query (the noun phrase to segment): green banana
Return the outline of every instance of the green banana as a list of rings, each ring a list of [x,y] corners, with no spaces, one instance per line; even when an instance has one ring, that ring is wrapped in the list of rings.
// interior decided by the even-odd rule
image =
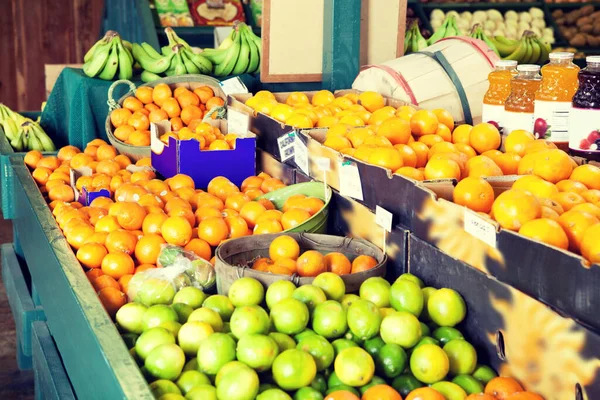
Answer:
[[[95,77],[102,71],[106,64],[110,55],[112,47],[112,37],[108,42],[100,45],[96,48],[91,59],[84,63],[83,68],[84,73],[89,77]]]
[[[174,57],[171,63],[171,67],[173,67],[173,75],[176,76],[185,75],[187,72],[186,68],[179,50],[184,47],[184,45],[178,44],[173,47]]]
[[[533,49],[530,42],[530,38],[528,34],[526,33],[524,34],[525,38],[525,41],[527,46],[526,49],[526,53],[524,57],[521,62],[523,64],[527,64],[531,62],[533,51]]]
[[[480,24],[475,24],[472,29],[472,30],[469,36],[483,41],[499,56],[501,55],[500,54],[494,43],[485,34]]]
[[[412,36],[412,30],[410,29],[406,32],[404,40],[404,54],[407,54],[413,51],[410,45],[411,44]]]
[[[133,63],[130,59],[128,54],[128,50],[124,47],[120,38],[116,38],[117,42],[118,57],[119,71],[118,75],[119,79],[126,79],[128,80],[132,78],[133,74]]]
[[[163,57],[163,55],[157,51],[154,47],[145,42],[141,43],[141,45],[143,49],[151,58],[156,59]]]
[[[112,37],[115,32],[111,30],[107,31],[104,37],[96,42],[86,53],[84,56],[84,63],[86,63],[92,59],[97,48],[105,44],[109,43]]]
[[[146,83],[151,82],[157,80],[162,78],[158,75],[148,71],[144,70],[141,74],[141,80]]]
[[[7,118],[1,122],[0,123],[6,137],[10,142],[12,140],[16,137],[18,133],[18,127],[14,120],[10,118]]]
[[[250,57],[247,72],[252,74],[258,72],[260,68],[260,56],[261,58],[260,50],[250,36],[249,29],[245,31],[245,37],[248,43],[250,50]]]
[[[116,74],[118,67],[119,63],[118,54],[118,48],[116,40],[111,41],[111,50],[107,61],[102,71],[98,76],[100,79],[107,80],[112,80]]]
[[[187,55],[185,51],[185,48],[182,48],[179,52],[178,54],[181,58],[185,66],[188,75],[189,74],[199,74],[200,72],[199,68],[195,65]]]
[[[537,41],[533,36],[529,36],[529,42],[532,49],[532,53],[531,58],[529,61],[531,63],[538,63],[540,59],[541,51],[540,45]]]
[[[226,76],[230,75],[234,68],[238,58],[240,52],[241,46],[241,35],[237,34],[233,43],[232,46],[227,49],[227,54],[224,60],[220,64],[216,65],[214,73],[215,76]]]
[[[444,36],[444,38],[455,36],[460,36],[460,32],[456,24],[456,20],[454,16],[450,16],[449,19],[450,20]]]
[[[166,29],[165,27],[165,32],[169,41],[169,46],[174,46],[178,44],[182,45],[187,48],[191,49],[191,47],[185,40],[181,39],[171,27],[167,27]]]
[[[226,57],[231,46],[226,49],[216,50],[218,49],[204,49],[202,53],[200,54],[209,60],[215,65],[221,64],[224,60]]]
[[[131,52],[132,50],[132,43],[126,40],[122,39],[123,46]]]
[[[174,56],[174,52],[166,56],[160,56],[160,58],[154,58],[140,45],[133,43],[133,54],[135,58],[143,69],[150,72],[157,74],[164,72],[168,69]]]
[[[233,40],[230,34],[228,37],[224,39],[222,43],[216,48],[220,50],[229,48],[233,43]]]
[[[519,40],[512,40],[501,36],[497,36],[490,39],[495,46],[499,53],[500,57],[505,57],[509,55],[514,51],[515,51],[519,44]]]
[[[238,75],[246,72],[249,64],[250,48],[249,44],[244,34],[243,35],[244,29],[243,25],[239,27],[240,31],[238,34],[240,35],[240,41],[241,45],[239,54],[234,68],[232,72],[233,75]]]
[[[30,137],[33,136],[39,141],[43,150],[49,152],[56,151],[56,147],[54,143],[39,124],[34,123],[30,125],[32,127]]]
[[[197,54],[185,48],[182,49],[184,53],[190,60],[199,69],[200,73],[205,74],[209,74],[213,71],[213,66],[211,62],[205,57],[200,54]]]
[[[428,46],[427,42],[422,35],[419,27],[417,22],[415,21],[413,24],[413,30],[412,34],[416,41],[416,45],[417,47],[412,51],[420,51],[424,49],[424,48]]]
[[[540,48],[540,56],[537,63],[541,64],[545,63],[549,58],[549,53],[548,48],[545,43],[540,40],[537,36],[534,40],[537,41]]]
[[[429,39],[428,41],[429,45],[431,45],[435,43],[445,37],[446,37],[446,31],[448,28],[450,18],[448,17],[447,17],[439,28],[432,35]]]
[[[30,150],[44,151],[44,149],[41,142],[33,130],[30,130],[28,136],[28,143],[27,148]]]
[[[24,134],[23,130],[19,130],[15,138],[13,138],[10,142],[11,146],[14,150],[18,152],[22,152],[25,148],[23,138]]]
[[[527,42],[525,37],[522,37],[516,49],[509,55],[504,58],[504,59],[509,60],[514,60],[520,62],[524,59],[527,53],[527,49],[528,47]]]

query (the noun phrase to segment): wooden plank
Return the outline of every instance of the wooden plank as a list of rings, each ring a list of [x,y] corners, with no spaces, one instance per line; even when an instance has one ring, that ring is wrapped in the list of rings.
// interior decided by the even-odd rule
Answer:
[[[77,33],[75,43],[75,59],[65,60],[65,62],[71,62],[78,63],[82,62],[84,56],[87,51],[101,36],[101,26],[104,2],[103,0],[72,0],[73,4],[73,17],[74,26],[73,30]]]
[[[15,44],[12,39],[16,34],[16,25],[13,20],[13,2],[8,2],[4,4],[0,13],[0,37],[4,38],[0,42],[0,54],[2,54],[2,62],[0,62],[0,101],[11,108],[17,108],[17,93],[15,77],[16,67],[14,60]]]

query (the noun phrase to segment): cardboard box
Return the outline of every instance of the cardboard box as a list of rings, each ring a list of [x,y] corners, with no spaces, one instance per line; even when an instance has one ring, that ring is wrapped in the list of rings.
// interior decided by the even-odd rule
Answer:
[[[264,172],[275,178],[280,179],[284,184],[289,185],[296,183],[296,169],[280,162],[267,152],[257,149],[257,171]]]
[[[491,364],[501,375],[511,376],[523,383],[526,389],[541,394],[546,400],[585,399],[600,399],[600,336],[597,331],[586,328],[572,319],[560,315],[542,303],[510,286],[492,279],[410,234],[409,240],[408,265],[410,272],[420,277],[427,286],[452,288],[461,294],[467,305],[466,319],[456,327],[463,332],[466,339],[476,347],[479,358],[478,362]],[[587,397],[583,396],[585,390]]]
[[[582,257],[571,252],[556,248],[528,238],[509,230],[501,229],[497,223],[452,202],[453,185],[447,181],[419,183],[422,192],[428,194],[414,203],[415,211],[411,227],[414,235],[437,247],[450,256],[463,262],[551,306],[581,323],[586,324],[600,330],[600,319],[597,314],[600,306],[600,266],[586,266]],[[510,188],[517,176],[488,178],[497,195]]]
[[[74,192],[75,200],[84,206],[89,206],[96,198],[101,197],[106,197],[111,198],[111,194],[110,191],[106,189],[102,189],[98,191],[93,191],[84,186],[81,191],[76,188],[76,183],[79,178],[83,176],[92,176],[93,172],[91,168],[87,167],[82,167],[77,169],[70,169],[70,185]]]
[[[234,184],[239,187],[245,178],[256,174],[256,138],[254,134],[248,132],[245,137],[241,136],[237,138],[235,148],[231,150],[200,150],[200,144],[196,139],[186,140],[179,140],[169,136],[169,144],[164,143],[159,139],[162,134],[170,131],[170,125],[167,121],[151,125],[151,155],[153,167],[165,178],[169,178],[179,173],[188,175],[193,178],[197,188],[205,188],[212,179],[218,176],[225,176]],[[227,133],[226,123],[220,122],[220,128],[223,133]]]

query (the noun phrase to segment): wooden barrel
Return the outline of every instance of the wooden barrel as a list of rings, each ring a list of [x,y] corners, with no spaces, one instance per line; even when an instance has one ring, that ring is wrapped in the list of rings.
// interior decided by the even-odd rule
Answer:
[[[234,281],[244,276],[255,278],[267,287],[272,283],[279,280],[290,280],[298,286],[312,283],[314,278],[310,277],[289,276],[257,271],[250,268],[253,262],[259,257],[269,257],[269,246],[274,239],[283,234],[279,233],[243,237],[227,241],[217,248],[215,268],[217,276],[217,289],[219,294],[227,295],[229,288]],[[385,276],[386,270],[387,255],[375,245],[363,239],[311,233],[286,233],[298,242],[301,252],[308,250],[316,250],[324,254],[331,252],[340,252],[347,256],[350,261],[360,255],[368,255],[376,259],[378,263],[375,267],[367,271],[341,276],[345,283],[347,293],[356,292],[364,280],[373,276]]]
[[[377,65],[365,66],[351,87],[363,91],[376,91],[388,97],[411,103],[424,109],[433,109],[440,108],[448,110],[456,121],[472,124],[481,122],[483,96],[488,88],[488,75],[494,68],[494,64],[499,58],[483,41],[466,37],[454,37],[443,39],[419,52]]]

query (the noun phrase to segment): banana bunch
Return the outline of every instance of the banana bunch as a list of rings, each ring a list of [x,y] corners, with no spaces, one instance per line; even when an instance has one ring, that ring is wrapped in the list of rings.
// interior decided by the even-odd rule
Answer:
[[[461,36],[460,30],[457,25],[455,17],[453,14],[449,14],[444,20],[442,24],[433,34],[428,40],[428,44],[431,45],[444,38],[456,36]]]
[[[525,31],[520,40],[513,40],[500,36],[496,36],[490,40],[495,44],[495,45],[501,57],[507,60],[515,60],[523,64],[544,64],[549,58],[550,46],[537,37],[532,31]]]
[[[261,41],[245,23],[240,23],[235,28],[227,39],[216,49],[205,49],[201,54],[210,60],[215,66],[214,71],[214,75],[219,77],[231,75],[237,75],[245,73],[255,73],[259,71],[260,67],[262,45]]]
[[[149,43],[133,44],[133,55],[143,69],[141,76],[142,81],[146,82],[150,82],[161,78],[161,74],[168,76],[175,76],[189,74],[211,74],[213,66],[210,60],[202,54],[198,54],[187,42],[177,36],[174,30],[170,27],[165,29],[166,34],[169,41],[169,45],[162,48],[162,54],[155,50]]]
[[[132,44],[122,39],[116,31],[108,31],[103,38],[93,45],[84,56],[83,72],[90,77],[97,77],[104,80],[113,80],[117,75],[119,79],[130,79],[133,75],[133,68],[134,60],[131,52]]]
[[[501,55],[500,54],[494,42],[492,42],[490,38],[488,38],[480,24],[475,24],[472,28],[471,32],[469,36],[473,38],[478,39],[483,41],[499,56]]]
[[[404,54],[421,51],[428,45],[426,40],[422,35],[419,28],[417,19],[412,24],[410,29],[406,33],[404,43]]]

